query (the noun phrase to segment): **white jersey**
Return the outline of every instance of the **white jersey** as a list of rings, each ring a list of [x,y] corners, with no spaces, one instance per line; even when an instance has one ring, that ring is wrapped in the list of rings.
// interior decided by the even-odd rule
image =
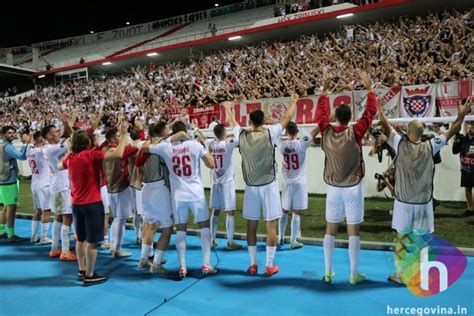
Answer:
[[[286,183],[296,183],[306,181],[306,165],[305,161],[306,155],[306,151],[312,142],[311,137],[305,136],[301,139],[297,140],[283,140],[278,143],[279,150],[283,157],[282,171],[285,184]]]
[[[69,179],[67,170],[59,170],[58,167],[59,161],[67,154],[68,150],[68,146],[67,142],[55,144],[49,144],[45,146],[45,153],[52,171],[52,179],[50,187],[51,192],[54,194],[67,190],[69,190]]]
[[[198,142],[193,140],[188,140],[172,143],[164,141],[158,144],[150,145],[149,150],[150,153],[160,155],[165,161],[170,172],[170,178],[171,192],[174,200],[182,202],[195,202],[205,199],[204,190],[200,176],[200,159],[205,156],[207,152],[204,146]]]
[[[234,166],[233,151],[238,145],[238,140],[232,138],[227,140],[222,141],[218,140],[213,140],[209,142],[209,152],[214,158],[215,164],[215,168],[212,172],[212,184],[227,183],[233,181],[235,176]]]
[[[37,148],[39,147],[28,146],[26,154],[27,154],[27,160],[31,170],[32,174],[31,186],[32,190],[37,190],[46,187],[50,185],[51,177],[51,170],[47,159],[46,159],[44,147]]]

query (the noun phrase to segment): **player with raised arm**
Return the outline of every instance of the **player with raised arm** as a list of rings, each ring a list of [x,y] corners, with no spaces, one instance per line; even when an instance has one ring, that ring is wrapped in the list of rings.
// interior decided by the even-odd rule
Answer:
[[[277,177],[277,168],[275,160],[275,146],[282,133],[294,115],[298,95],[292,93],[288,110],[279,123],[268,127],[264,126],[265,115],[263,111],[257,109],[249,114],[251,126],[249,129],[240,128],[232,112],[231,103],[225,103],[227,118],[233,129],[234,136],[238,138],[240,151],[242,158],[242,167],[243,177],[246,184],[243,209],[243,216],[247,221],[247,242],[250,259],[249,274],[254,275],[258,274],[257,255],[257,231],[259,219],[263,219],[266,223],[267,236],[266,241],[266,261],[265,276],[269,277],[279,272],[279,267],[273,264],[277,245],[277,220],[282,216],[281,203]]]
[[[31,187],[33,200],[33,204],[35,209],[35,213],[32,220],[32,224],[31,241],[34,243],[39,242],[42,244],[47,244],[51,243],[51,239],[48,236],[51,206],[51,193],[50,189],[51,175],[51,170],[45,155],[45,142],[39,131],[38,131],[33,134],[33,143],[28,146],[26,153],[28,163],[32,172]],[[38,236],[38,230],[41,222],[41,237]]]
[[[135,154],[138,150],[131,145],[127,145],[123,155],[119,158],[103,161],[102,165],[102,169],[106,177],[107,190],[109,194],[110,207],[114,217],[111,227],[110,250],[113,257],[117,259],[131,256],[131,253],[122,251],[122,245],[124,236],[125,226],[127,219],[132,217],[132,197],[130,189],[130,183],[129,174],[127,166],[127,161],[129,157]],[[112,152],[116,150],[122,136],[115,127],[106,132],[106,139],[108,143],[101,150],[105,152]],[[120,125],[124,120],[123,114],[119,114],[118,120]]]
[[[408,123],[407,136],[403,137],[394,130],[386,118],[380,103],[378,103],[378,109],[382,125],[389,134],[388,142],[395,151],[397,155],[394,161],[395,167],[395,199],[393,211],[392,228],[397,231],[399,241],[403,241],[405,236],[415,230],[422,230],[426,233],[434,233],[433,185],[435,165],[433,157],[447,144],[448,140],[460,131],[464,118],[470,111],[471,102],[467,99],[465,103],[460,105],[457,118],[448,130],[438,137],[425,141],[420,141],[424,131],[423,123],[415,119]],[[396,265],[396,272],[387,279],[396,283],[404,283],[401,277],[403,271],[401,266]]]
[[[210,202],[210,206],[213,211],[213,215],[211,218],[211,232],[212,242],[211,247],[216,249],[217,245],[216,236],[220,211],[226,212],[226,223],[227,241],[226,250],[232,251],[233,250],[242,249],[241,245],[233,241],[234,233],[234,218],[236,206],[235,183],[235,177],[233,153],[234,149],[238,147],[238,142],[236,138],[227,138],[227,133],[224,124],[216,124],[213,129],[215,139],[208,143],[209,152],[214,158],[216,167],[212,170],[212,180]]]
[[[62,133],[53,125],[49,125],[44,127],[41,132],[42,136],[48,143],[45,147],[45,154],[52,172],[52,179],[50,187],[51,195],[51,209],[55,214],[55,218],[52,229],[52,239],[51,250],[49,254],[50,257],[59,257],[64,261],[77,261],[76,255],[70,249],[70,236],[72,221],[73,220],[69,178],[67,171],[58,169],[59,162],[68,153],[69,139],[73,132],[71,127],[77,116],[75,112],[71,117],[69,122],[64,115]],[[58,248],[60,238],[61,240],[61,249]]]
[[[306,151],[316,136],[319,132],[319,126],[315,127],[309,134],[303,131],[300,133],[304,136],[298,140],[297,137],[299,132],[297,124],[293,122],[289,122],[285,130],[287,136],[287,140],[280,140],[277,145],[283,158],[282,172],[283,176],[282,204],[283,212],[282,216],[279,220],[279,243],[282,247],[284,243],[284,237],[288,219],[288,212],[292,211],[291,229],[290,236],[290,249],[296,249],[300,248],[304,245],[296,240],[300,231],[301,221],[300,216],[302,211],[308,209],[308,194],[306,174]]]
[[[187,273],[186,261],[185,257],[186,251],[186,236],[188,217],[190,210],[193,214],[196,221],[200,229],[201,245],[203,256],[203,260],[202,273],[205,275],[218,273],[217,269],[213,268],[211,264],[210,255],[211,238],[209,226],[209,209],[205,197],[203,185],[199,176],[200,172],[200,160],[203,160],[207,167],[213,169],[214,167],[214,159],[206,150],[202,144],[194,140],[182,140],[175,142],[167,142],[163,141],[158,144],[138,144],[143,151],[163,157],[170,172],[170,183],[171,189],[174,220],[177,226],[176,239],[176,247],[178,252],[180,268],[179,273],[180,277],[185,277]],[[173,135],[186,131],[186,126],[182,121],[177,121],[172,126],[172,131]]]
[[[352,116],[351,106],[343,104],[338,106],[335,110],[336,124],[332,125],[329,120],[330,112],[328,92],[330,80],[326,78],[321,96],[318,101],[316,113],[316,121],[321,130],[322,138],[322,149],[325,154],[325,166],[323,177],[328,186],[326,201],[326,232],[323,243],[325,262],[325,273],[324,280],[328,283],[332,282],[335,275],[332,266],[332,262],[335,240],[339,225],[345,219],[347,223],[347,230],[349,237],[349,245],[348,249],[350,262],[350,284],[358,284],[366,279],[365,275],[358,271],[358,263],[360,251],[360,225],[364,219],[364,190],[363,179],[365,171],[362,153],[362,140],[372,122],[377,110],[375,95],[372,89],[371,81],[367,74],[361,73],[361,79],[368,92],[366,108],[362,116],[353,126],[348,126]]]

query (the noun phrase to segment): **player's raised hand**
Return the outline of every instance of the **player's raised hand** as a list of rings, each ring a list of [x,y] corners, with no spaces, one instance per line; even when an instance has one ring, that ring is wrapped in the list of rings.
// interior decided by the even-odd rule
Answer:
[[[120,123],[120,132],[122,136],[123,136],[127,135],[128,129],[129,126],[127,121],[122,119],[122,121]]]
[[[299,98],[298,94],[294,91],[293,91],[290,96],[290,103],[295,104]]]
[[[227,111],[231,111],[232,107],[232,102],[228,101],[224,101],[226,102],[223,102],[223,104],[225,108]]]
[[[463,104],[462,101],[459,101],[459,112],[458,110],[459,115],[465,116],[466,115],[470,112],[471,108],[471,106],[473,103],[471,100],[471,98],[467,98],[465,102]]]
[[[331,81],[331,77],[326,75],[327,76],[323,77],[323,86],[322,91],[323,89],[323,94],[325,94],[329,93],[329,90],[332,79]]]
[[[371,91],[372,89],[372,83],[370,77],[367,73],[363,71],[360,75],[360,78],[363,84],[367,91]]]

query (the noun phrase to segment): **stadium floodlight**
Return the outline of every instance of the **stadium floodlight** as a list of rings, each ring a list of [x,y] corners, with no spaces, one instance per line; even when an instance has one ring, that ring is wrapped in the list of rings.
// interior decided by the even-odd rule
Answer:
[[[93,32],[91,29],[90,34],[94,34],[94,30]]]
[[[105,62],[101,64],[107,66],[105,65],[110,65],[113,63],[109,62]]]
[[[38,76],[38,79],[43,78],[45,77],[44,73],[43,75]]]
[[[214,6],[217,7],[220,5],[217,3],[215,3]]]
[[[150,52],[152,53],[148,53],[147,56],[150,57],[156,56],[159,54],[156,52]]]
[[[126,25],[130,25],[130,21],[129,23],[127,20]]]
[[[229,41],[234,41],[239,40],[243,37],[239,36],[233,36],[228,38]]]
[[[339,15],[335,18],[339,18],[338,19],[350,17],[354,15],[353,13],[349,13],[347,14]]]

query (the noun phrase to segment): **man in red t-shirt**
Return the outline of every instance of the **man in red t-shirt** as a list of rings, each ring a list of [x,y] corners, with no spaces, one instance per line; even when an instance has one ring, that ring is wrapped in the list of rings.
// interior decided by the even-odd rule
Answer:
[[[377,111],[375,94],[372,90],[371,81],[367,74],[361,73],[361,79],[368,92],[366,108],[362,116],[353,126],[349,126],[352,115],[350,106],[343,104],[338,106],[335,111],[336,124],[332,125],[329,120],[330,115],[328,92],[330,81],[325,81],[323,91],[318,101],[316,113],[316,121],[320,129],[322,137],[321,147],[325,154],[324,180],[328,185],[326,201],[326,233],[323,244],[325,259],[325,282],[330,283],[335,275],[332,269],[332,256],[334,248],[335,237],[338,230],[339,223],[346,220],[349,238],[350,278],[350,284],[357,284],[365,280],[365,275],[358,272],[358,261],[360,250],[360,243],[359,230],[364,218],[364,192],[363,179],[365,170],[362,154],[362,140],[372,122]]]
[[[71,183],[72,204],[74,221],[76,225],[77,241],[76,247],[79,269],[78,278],[84,282],[82,283],[86,286],[103,283],[107,280],[107,277],[96,274],[94,270],[97,256],[97,244],[103,240],[104,232],[104,207],[102,203],[100,191],[100,172],[102,162],[115,159],[120,159],[123,155],[127,140],[127,125],[125,122],[121,124],[120,132],[121,136],[118,146],[112,150],[104,152],[93,149],[91,139],[87,132],[81,131],[75,134],[72,139],[71,147],[72,151],[60,164],[60,169],[68,169],[69,178]]]

